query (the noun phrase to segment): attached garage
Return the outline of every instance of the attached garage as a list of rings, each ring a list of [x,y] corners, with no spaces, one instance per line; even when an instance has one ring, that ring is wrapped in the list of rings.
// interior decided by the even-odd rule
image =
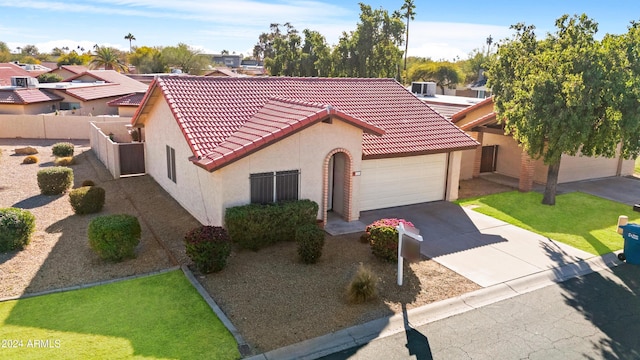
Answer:
[[[379,159],[363,160],[360,189],[360,210],[362,211],[427,202],[443,200],[445,196],[447,160],[447,153],[438,154]]]

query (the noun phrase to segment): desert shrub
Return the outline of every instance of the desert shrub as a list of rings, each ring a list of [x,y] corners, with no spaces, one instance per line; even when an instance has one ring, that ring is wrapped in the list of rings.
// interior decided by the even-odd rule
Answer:
[[[352,279],[347,289],[347,293],[348,301],[353,304],[364,303],[376,298],[377,294],[377,280],[373,272],[368,268],[361,264],[358,270]]]
[[[318,209],[318,204],[310,200],[299,200],[274,204],[253,204],[235,207],[227,208],[225,214],[225,225],[232,241],[237,243],[242,248],[256,250],[280,241],[295,241],[295,232],[298,227],[307,224],[316,224]]]
[[[297,228],[295,234],[295,238],[298,245],[297,251],[302,261],[307,264],[312,264],[317,262],[321,256],[324,244],[325,236],[325,232],[316,225],[306,224]]]
[[[231,252],[231,244],[229,236],[224,228],[215,226],[200,226],[189,231],[185,236],[184,240],[187,254],[194,263],[199,272],[206,273],[216,272],[223,269]]]
[[[117,262],[129,258],[135,258],[135,248],[139,243],[141,235],[141,228],[137,218],[133,216],[125,214],[116,214],[96,217],[89,223],[88,236],[90,247],[103,259]]]
[[[59,166],[42,169],[38,171],[37,176],[38,185],[43,195],[56,195],[65,192],[73,183],[73,172],[71,168]]]
[[[35,227],[35,217],[29,211],[17,208],[2,208],[0,211],[0,252],[4,252],[14,250],[21,250],[29,243],[31,235],[34,231]]]
[[[76,214],[83,214],[96,213],[102,210],[105,202],[105,191],[103,188],[96,186],[85,186],[74,189],[69,192],[69,201]]]
[[[398,260],[398,232],[395,227],[402,223],[409,226],[413,226],[413,224],[403,219],[381,219],[371,224],[366,227],[366,234],[368,234],[369,242],[372,252],[375,256],[383,260],[392,262]]]
[[[27,146],[28,147],[18,148],[14,149],[15,154],[20,155],[33,155],[38,153],[38,151],[37,149],[33,147]]]
[[[81,185],[82,187],[89,186],[95,186],[95,182],[91,180],[84,180]]]
[[[69,156],[67,157],[59,157],[54,160],[54,164],[57,166],[67,166],[75,164],[75,159],[73,156]]]
[[[37,156],[33,155],[29,155],[24,158],[22,163],[25,164],[34,164],[39,162],[39,158]]]
[[[59,157],[68,157],[73,156],[74,152],[74,146],[72,143],[66,142],[59,142],[61,143],[57,143],[52,146],[52,152],[54,156]]]

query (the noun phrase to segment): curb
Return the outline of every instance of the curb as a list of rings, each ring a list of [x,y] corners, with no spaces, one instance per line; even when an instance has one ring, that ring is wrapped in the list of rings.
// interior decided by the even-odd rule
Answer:
[[[34,293],[25,294],[17,296],[2,298],[0,298],[0,302],[23,299],[39,296],[71,291],[83,289],[130,280],[152,276],[162,274],[180,269],[180,266],[174,266],[172,267],[163,269],[148,273],[135,275],[114,279],[106,280],[90,283],[55,289]]]
[[[555,284],[596,272],[604,271],[623,263],[617,259],[617,251],[604,255],[598,256],[553,268],[484,288],[452,298],[440,301],[407,311],[406,320],[414,328],[511,298]],[[375,339],[387,337],[406,330],[404,313],[378,319],[321,336],[250,357],[245,360],[273,360],[301,359],[312,360],[357,346],[366,344]]]
[[[238,345],[238,350],[243,358],[252,354],[251,348],[244,339],[237,329],[226,315],[213,299],[196,278],[195,276],[186,265],[182,265],[180,268],[187,278],[205,301],[228,330],[234,337]]]

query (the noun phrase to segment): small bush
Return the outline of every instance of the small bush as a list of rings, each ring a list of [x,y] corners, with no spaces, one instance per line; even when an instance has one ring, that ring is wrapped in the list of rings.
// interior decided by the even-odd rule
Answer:
[[[200,226],[189,231],[185,236],[184,240],[187,254],[194,263],[199,272],[206,273],[217,272],[223,269],[226,265],[227,259],[231,252],[231,243],[228,234],[224,228],[213,226]]]
[[[96,213],[101,211],[105,202],[105,191],[103,188],[96,186],[82,186],[84,187],[77,188],[70,191],[69,198],[70,203],[73,208],[75,213],[80,215],[83,214]]]
[[[90,247],[103,259],[117,262],[129,258],[135,258],[135,248],[139,243],[141,235],[141,227],[136,217],[125,214],[111,215],[96,217],[89,223],[88,236]]]
[[[84,180],[81,185],[82,187],[89,186],[95,186],[95,182],[91,180]]]
[[[18,148],[14,149],[15,154],[20,155],[33,155],[38,153],[38,151],[37,149],[33,147],[27,146],[28,147]]]
[[[398,257],[398,232],[396,228],[401,222],[409,226],[413,226],[413,224],[403,219],[393,219],[381,219],[371,224],[366,227],[366,233],[368,234],[370,246],[373,254],[380,259],[391,262],[397,261]]]
[[[237,243],[242,248],[256,250],[280,241],[295,241],[295,232],[298,227],[307,224],[316,224],[318,209],[318,204],[310,200],[299,200],[274,204],[253,204],[227,208],[225,214],[225,225],[232,241]]]
[[[24,158],[22,163],[25,164],[34,164],[39,162],[39,158],[37,156],[33,155],[29,155]]]
[[[0,252],[4,252],[14,250],[21,250],[30,242],[30,238],[35,228],[35,217],[29,211],[17,208],[4,208],[0,210]]]
[[[57,143],[52,146],[52,152],[54,156],[59,157],[68,157],[73,156],[74,152],[74,146],[72,143],[66,142],[59,142],[61,143]]]
[[[73,172],[71,168],[58,166],[56,167],[50,167],[38,171],[37,176],[38,185],[43,195],[56,195],[64,192],[72,186],[73,182]]]
[[[366,232],[360,235],[359,240],[361,243],[368,244],[370,241],[370,237],[369,233],[366,233]]]
[[[57,166],[65,166],[74,165],[75,163],[75,159],[73,156],[70,156],[66,157],[59,157],[54,160],[54,164]]]
[[[301,226],[296,229],[295,237],[298,244],[297,251],[302,261],[307,264],[312,264],[317,262],[321,256],[324,244],[325,236],[325,232],[316,225],[307,224]]]
[[[377,280],[373,272],[368,268],[361,264],[357,272],[354,276],[347,289],[348,301],[353,304],[357,304],[367,302],[377,297]]]

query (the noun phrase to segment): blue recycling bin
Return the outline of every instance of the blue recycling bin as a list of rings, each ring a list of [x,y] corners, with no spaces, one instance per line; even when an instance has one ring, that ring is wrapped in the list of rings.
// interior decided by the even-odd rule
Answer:
[[[618,256],[622,260],[626,260],[627,263],[633,264],[640,265],[640,224],[635,224],[631,223],[626,225],[620,226],[623,230],[624,244],[624,248],[623,253]]]

